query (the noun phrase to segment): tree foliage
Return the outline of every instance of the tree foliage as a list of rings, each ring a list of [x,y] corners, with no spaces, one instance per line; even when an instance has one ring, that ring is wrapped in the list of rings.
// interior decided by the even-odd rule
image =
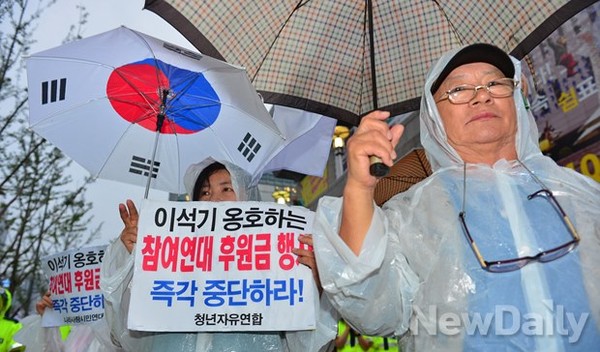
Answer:
[[[29,129],[27,125],[27,93],[23,57],[29,55],[37,22],[43,10],[54,4],[57,0],[2,0],[0,4],[0,123],[0,221],[0,279],[10,279],[10,289],[13,294],[13,308],[10,316],[25,316],[47,285],[40,268],[40,258],[46,255],[84,246],[100,229],[89,230],[91,218],[88,213],[92,205],[84,199],[84,192],[90,180],[86,179],[77,182],[63,172],[72,163],[61,152]],[[80,8],[80,19],[73,27],[65,40],[77,39],[87,16],[84,8]]]

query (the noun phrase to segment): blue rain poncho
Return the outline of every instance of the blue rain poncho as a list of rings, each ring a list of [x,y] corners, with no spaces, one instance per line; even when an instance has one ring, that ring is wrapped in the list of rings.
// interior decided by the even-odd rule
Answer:
[[[120,238],[116,238],[108,247],[103,260],[100,276],[100,285],[104,294],[106,315],[111,327],[111,333],[116,344],[120,344],[126,351],[146,352],[155,351],[202,352],[249,351],[299,352],[314,351],[325,351],[335,338],[337,326],[337,317],[325,295],[322,295],[321,300],[315,300],[316,330],[277,332],[245,332],[207,333],[163,332],[157,333],[127,330],[127,320],[130,298],[130,285],[133,273],[134,256],[128,252]],[[251,181],[250,175],[238,167],[227,162],[219,161],[225,165],[231,176],[233,188],[239,201],[257,200],[258,192],[256,188],[250,187]],[[216,160],[210,158],[189,167],[183,180],[187,191],[191,196],[196,179],[201,171]],[[314,297],[320,297],[315,287]]]
[[[600,343],[600,184],[572,170],[561,167],[540,152],[538,145],[538,131],[533,117],[526,108],[519,89],[515,90],[514,97],[517,108],[517,129],[516,148],[518,157],[552,192],[573,223],[581,238],[579,245],[574,251],[554,261],[543,263],[533,262],[519,270],[505,273],[491,273],[482,269],[463,232],[459,218],[463,200],[465,163],[447,141],[446,133],[430,90],[433,83],[449,60],[457,53],[459,48],[443,56],[428,75],[422,96],[420,116],[421,139],[434,173],[407,191],[397,195],[375,211],[359,255],[355,256],[338,235],[341,216],[342,198],[326,197],[320,200],[315,221],[315,247],[322,286],[335,307],[348,322],[364,334],[400,336],[403,351],[584,351],[598,350]],[[470,164],[466,165],[466,224],[484,259],[490,261],[532,255],[570,241],[572,237],[558,214],[545,198],[528,200],[526,196],[542,188],[516,160],[498,160],[494,165]],[[515,80],[521,77],[520,63],[512,57],[515,68]]]

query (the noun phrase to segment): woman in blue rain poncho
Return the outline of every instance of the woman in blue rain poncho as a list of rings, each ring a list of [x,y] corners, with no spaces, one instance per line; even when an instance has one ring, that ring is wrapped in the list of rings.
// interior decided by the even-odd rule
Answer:
[[[389,113],[378,111],[365,116],[348,144],[348,177],[342,198],[322,198],[318,206],[314,228],[318,267],[323,288],[344,319],[365,335],[395,335],[402,338],[403,351],[574,351],[597,350],[600,345],[600,185],[589,178],[558,165],[539,151],[536,123],[526,108],[519,83],[521,71],[519,62],[492,45],[475,44],[448,52],[433,66],[426,80],[420,110],[421,140],[433,169],[433,174],[407,191],[397,195],[379,209],[372,200],[377,179],[369,174],[369,156],[375,155],[391,166],[403,127],[398,125],[390,127],[384,122]]]
[[[284,332],[214,333],[186,333],[182,332],[160,333],[127,330],[127,317],[130,299],[130,284],[132,276],[134,259],[131,253],[137,240],[137,231],[138,214],[134,204],[128,199],[127,205],[121,204],[119,208],[125,227],[119,238],[109,245],[102,264],[100,284],[106,300],[106,315],[111,327],[113,342],[127,351],[174,351],[189,352],[212,351],[216,352],[235,351],[326,351],[335,337],[337,320],[325,296],[315,302],[318,327],[314,330]],[[213,201],[239,201],[254,200],[258,198],[257,188],[249,188],[251,179],[249,174],[234,165],[224,162],[216,162],[210,158],[189,167],[184,178],[186,189],[192,200]],[[300,261],[314,267],[314,255],[306,251],[299,253]],[[310,238],[305,238],[300,241],[308,241],[312,244]],[[317,292],[314,297],[319,297]]]

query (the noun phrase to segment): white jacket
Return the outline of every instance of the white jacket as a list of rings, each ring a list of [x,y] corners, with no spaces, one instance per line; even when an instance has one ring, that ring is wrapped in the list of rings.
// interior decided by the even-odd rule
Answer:
[[[100,286],[104,293],[106,317],[110,323],[113,338],[127,351],[147,352],[152,351],[202,352],[209,351],[219,352],[232,351],[276,351],[287,352],[326,351],[335,337],[337,330],[337,317],[324,294],[320,301],[314,301],[318,327],[314,330],[281,332],[215,333],[153,333],[127,330],[127,315],[129,309],[131,282],[133,272],[134,256],[127,251],[121,240],[117,238],[108,247],[104,256],[100,276]],[[249,193],[250,176],[242,170],[226,162],[222,162],[230,172],[233,187],[239,200],[243,201],[254,198]],[[184,178],[187,189],[191,191],[199,172],[215,160],[207,159],[191,167]]]

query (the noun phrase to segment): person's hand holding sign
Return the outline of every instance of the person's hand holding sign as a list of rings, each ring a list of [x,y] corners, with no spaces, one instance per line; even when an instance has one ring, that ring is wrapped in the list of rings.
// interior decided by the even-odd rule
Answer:
[[[139,217],[137,209],[133,201],[128,199],[125,204],[119,204],[119,210],[120,216],[125,226],[120,235],[121,240],[125,246],[129,253],[131,253],[135,244],[137,240],[138,228],[138,223]]]
[[[311,270],[320,295],[322,293],[322,289],[317,268],[316,259],[314,254],[313,245],[313,240],[312,235],[308,234],[304,235],[299,235],[299,241],[308,247],[307,249],[299,248],[295,248],[291,251],[298,256],[298,262],[307,266],[311,269]]]

